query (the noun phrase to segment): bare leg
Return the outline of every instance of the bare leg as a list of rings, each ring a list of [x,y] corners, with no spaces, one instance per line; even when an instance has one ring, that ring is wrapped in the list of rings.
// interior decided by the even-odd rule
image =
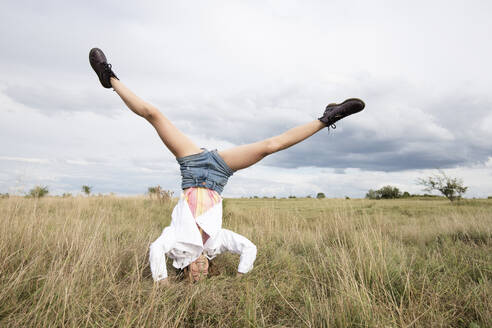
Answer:
[[[202,151],[199,147],[194,144],[190,139],[179,130],[154,106],[144,101],[137,96],[120,81],[112,77],[110,81],[113,88],[129,108],[138,115],[144,118],[151,123],[166,146],[177,158],[199,153]]]
[[[300,142],[313,135],[313,134],[326,127],[326,125],[318,120],[316,120],[306,124],[293,128],[280,135],[254,143],[239,146],[219,152],[219,154],[230,168],[235,171],[248,167],[256,163],[268,155],[287,148]]]

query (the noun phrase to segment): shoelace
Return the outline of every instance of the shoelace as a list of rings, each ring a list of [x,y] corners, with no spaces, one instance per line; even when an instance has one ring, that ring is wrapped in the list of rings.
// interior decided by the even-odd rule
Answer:
[[[112,65],[106,62],[104,64],[103,62],[103,67],[105,72],[109,73],[110,78],[111,76],[115,76],[113,72],[112,71]],[[113,87],[113,91],[115,91],[114,89]]]
[[[112,69],[112,65],[106,62],[107,63],[103,63],[104,69],[106,71],[111,71]]]
[[[332,124],[328,126],[328,133],[330,129],[331,126],[332,129],[336,129],[336,127],[335,123],[332,123]],[[334,116],[337,117],[339,119],[343,118],[343,116],[337,115],[338,116]]]
[[[335,129],[336,129],[336,126],[334,122],[333,124],[332,124],[328,126],[327,125],[328,133],[330,132],[330,128]]]

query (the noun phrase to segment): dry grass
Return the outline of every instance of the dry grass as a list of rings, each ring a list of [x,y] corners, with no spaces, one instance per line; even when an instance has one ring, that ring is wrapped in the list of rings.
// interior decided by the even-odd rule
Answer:
[[[245,235],[259,247],[254,271],[239,279],[233,275],[239,259],[237,255],[222,255],[215,261],[222,274],[192,286],[176,278],[170,288],[157,289],[152,282],[148,264],[148,247],[169,222],[173,203],[161,203],[143,198],[47,198],[38,200],[13,197],[0,200],[0,327],[86,327],[202,327],[303,327],[492,327],[492,200],[466,201],[457,206],[442,200],[405,200],[393,201],[296,199],[288,200],[225,200],[224,226]],[[177,273],[168,265],[172,278]]]

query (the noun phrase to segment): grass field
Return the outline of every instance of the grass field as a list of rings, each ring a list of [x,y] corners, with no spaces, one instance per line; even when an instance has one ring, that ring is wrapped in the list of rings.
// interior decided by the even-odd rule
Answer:
[[[258,254],[254,270],[239,279],[234,276],[238,261],[237,254],[220,255],[214,262],[222,273],[194,286],[180,280],[168,260],[168,266],[172,283],[169,288],[156,288],[151,278],[148,261],[148,247],[169,222],[173,203],[161,203],[144,198],[88,197],[31,199],[12,197],[0,201],[0,327],[7,327],[290,327],[492,327],[492,200],[466,200],[457,206],[445,200],[405,200],[225,199],[223,227],[244,235],[258,246]]]

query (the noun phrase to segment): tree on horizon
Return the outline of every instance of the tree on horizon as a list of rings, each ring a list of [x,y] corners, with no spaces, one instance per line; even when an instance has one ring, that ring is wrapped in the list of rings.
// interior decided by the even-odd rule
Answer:
[[[91,192],[93,187],[92,186],[84,185],[82,187],[82,191],[88,196],[89,196]]]

